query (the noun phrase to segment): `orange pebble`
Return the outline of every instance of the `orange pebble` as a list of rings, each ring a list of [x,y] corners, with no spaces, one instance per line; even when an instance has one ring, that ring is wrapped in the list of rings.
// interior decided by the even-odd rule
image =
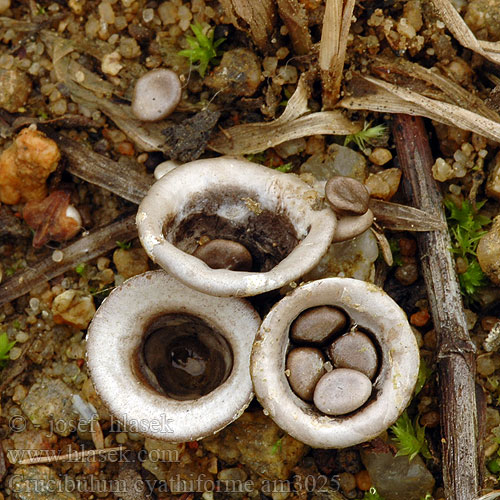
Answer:
[[[355,474],[355,477],[357,488],[363,491],[368,491],[372,485],[371,479],[369,474],[367,470],[365,469]]]
[[[127,141],[123,141],[125,142],[120,142],[117,148],[118,152],[123,155],[129,156],[133,156],[135,152],[133,144]]]
[[[415,326],[420,327],[421,327],[427,324],[430,318],[430,315],[427,309],[425,309],[417,312],[411,315],[410,319],[410,323]]]

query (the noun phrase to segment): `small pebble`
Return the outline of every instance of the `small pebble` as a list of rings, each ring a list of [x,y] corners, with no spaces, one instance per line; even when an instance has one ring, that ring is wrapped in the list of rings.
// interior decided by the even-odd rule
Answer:
[[[369,474],[367,470],[365,469],[355,474],[356,484],[357,488],[361,490],[362,491],[368,491],[372,485],[371,479]]]
[[[350,177],[340,176],[334,176],[326,182],[325,191],[326,198],[333,210],[337,213],[345,215],[363,215],[368,209],[370,195],[365,186],[360,182]]]
[[[306,310],[298,316],[291,326],[291,337],[292,341],[300,343],[306,342],[310,343],[321,344],[328,342],[332,337],[342,331],[347,326],[347,317],[342,311],[334,307],[328,306],[321,306]]]
[[[378,364],[377,353],[374,345],[370,338],[364,333],[358,330],[354,330],[344,335],[335,341],[328,349],[328,355],[337,368],[348,368],[359,371],[365,374],[368,378],[372,379],[376,373]]]
[[[247,474],[244,470],[237,467],[229,468],[221,470],[218,474],[218,479],[222,481],[233,481],[242,482],[247,480]]]
[[[420,424],[429,428],[433,428],[438,426],[440,422],[440,416],[438,411],[432,410],[428,412],[423,414],[420,418]]]
[[[381,166],[387,163],[392,159],[392,155],[390,151],[385,148],[376,147],[369,156],[369,160],[377,166]]]
[[[16,341],[20,343],[25,343],[29,338],[29,334],[26,332],[21,332],[23,331],[16,333]]]
[[[220,63],[211,74],[205,77],[204,82],[207,86],[223,93],[230,94],[233,96],[252,96],[257,90],[262,81],[261,66],[259,58],[251,51],[245,48],[238,48],[225,51],[223,55]]]
[[[5,70],[0,68],[0,106],[9,112],[14,113],[26,104],[32,89],[32,83],[30,79],[25,73],[15,69]],[[0,4],[0,11],[1,9],[1,2]]]
[[[118,444],[124,444],[127,442],[128,438],[127,433],[123,432],[121,432],[117,434],[115,439]]]
[[[416,282],[419,276],[417,263],[411,262],[406,264],[404,264],[396,269],[395,274],[396,279],[403,285],[408,286]]]
[[[387,201],[391,199],[398,189],[402,173],[400,169],[396,168],[390,168],[374,174],[370,174],[365,182],[365,185],[372,197]]]
[[[477,358],[477,372],[478,374],[486,377],[492,375],[495,371],[495,365],[493,360],[490,355],[482,355]]]
[[[359,408],[367,401],[371,394],[372,390],[372,385],[370,379],[365,375],[358,371],[346,368],[338,368],[326,374],[321,378],[316,386],[314,393],[314,403],[318,410],[328,415],[343,415],[351,412]]]
[[[16,346],[12,348],[9,353],[9,359],[14,360],[18,359],[20,356],[22,352],[22,350],[20,347],[16,347]]]
[[[60,250],[55,250],[52,254],[52,260],[55,262],[60,262],[63,260],[64,256],[63,252]]]
[[[410,323],[415,326],[420,327],[425,326],[428,322],[430,318],[430,315],[427,309],[423,309],[415,313],[410,316]]]
[[[414,257],[416,253],[417,246],[415,240],[411,238],[400,238],[398,241],[400,249],[400,252],[402,256],[410,257]]]
[[[295,393],[301,398],[306,401],[312,401],[315,387],[317,383],[326,371],[323,366],[325,359],[321,351],[318,349],[306,347],[300,347],[292,350],[287,357],[286,368],[289,373],[288,377],[290,385]]]
[[[200,259],[213,269],[226,269],[236,271],[249,271],[252,269],[253,261],[251,254],[242,244],[234,241],[222,239],[215,239],[197,248],[193,254],[196,257]]]
[[[346,493],[350,492],[356,488],[356,479],[354,475],[350,473],[346,472],[343,472],[338,475],[338,479],[339,485],[343,492]]]
[[[437,344],[436,333],[434,329],[430,330],[424,334],[423,340],[424,344],[425,347],[431,350],[434,350],[437,346]]]
[[[495,285],[500,285],[500,217],[498,216],[493,220],[493,224],[491,228],[480,240],[477,249],[477,257],[482,270]]]
[[[82,292],[71,289],[63,292],[56,297],[53,302],[51,307],[55,324],[67,324],[79,329],[86,329],[95,314],[95,308],[92,296],[86,295]]]
[[[126,279],[145,272],[149,270],[149,263],[148,256],[142,248],[135,248],[129,249],[117,248],[113,254],[113,262],[117,269],[118,273]]]

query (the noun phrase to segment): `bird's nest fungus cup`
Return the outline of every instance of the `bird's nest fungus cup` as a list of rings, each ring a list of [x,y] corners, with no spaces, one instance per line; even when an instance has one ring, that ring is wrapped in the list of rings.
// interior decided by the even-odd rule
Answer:
[[[303,275],[315,266],[328,249],[336,229],[336,217],[331,209],[323,205],[322,200],[313,189],[294,175],[286,174],[238,158],[223,157],[195,161],[176,168],[157,181],[152,187],[139,207],[137,223],[142,244],[149,256],[171,274],[187,285],[207,294],[222,296],[252,296],[282,287]]]
[[[192,441],[215,433],[239,417],[253,397],[249,368],[251,347],[261,320],[249,303],[242,299],[216,297],[203,294],[184,285],[162,271],[153,271],[131,278],[114,290],[99,308],[89,328],[87,348],[88,365],[96,390],[112,413],[130,429],[154,438],[177,442]]]
[[[419,366],[419,352],[414,335],[403,311],[385,292],[372,284],[348,278],[327,278],[301,286],[274,306],[262,323],[253,348],[251,362],[251,374],[256,395],[263,407],[280,427],[297,439],[313,447],[326,448],[339,448],[351,446],[374,438],[394,423],[410,401],[417,378]]]

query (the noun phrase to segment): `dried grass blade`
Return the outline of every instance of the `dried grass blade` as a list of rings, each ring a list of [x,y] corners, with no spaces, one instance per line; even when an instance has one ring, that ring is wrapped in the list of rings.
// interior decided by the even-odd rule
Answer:
[[[399,113],[426,117],[441,123],[474,132],[496,142],[500,142],[500,127],[498,123],[478,114],[451,104],[435,100],[371,77],[358,77],[354,87],[356,94],[341,101],[340,105],[348,109],[361,109],[389,113]]]
[[[278,10],[280,16],[288,30],[288,31],[295,53],[299,55],[306,54],[310,52],[312,45],[311,35],[308,26],[308,18],[304,6],[297,0],[277,0]]]
[[[321,71],[323,86],[323,105],[324,109],[332,109],[338,100],[340,95],[340,88],[346,53],[348,35],[350,29],[355,0],[346,0],[345,6],[343,0],[327,0],[323,25],[320,47],[319,63]]]
[[[460,107],[476,112],[492,120],[500,122],[500,115],[495,111],[487,106],[478,96],[473,94],[442,74],[436,69],[431,70],[420,65],[402,58],[397,58],[391,59],[384,57],[376,57],[371,68],[372,72],[384,79],[382,80],[398,85],[398,74],[411,80],[421,81],[428,85],[438,88],[444,95],[447,101],[455,104]],[[430,97],[428,92],[423,93],[426,97]],[[411,88],[407,90],[416,90]]]
[[[372,198],[370,201],[370,208],[373,212],[377,223],[388,229],[398,231],[414,231],[418,232],[440,230],[447,228],[442,220],[422,210],[409,206],[393,203]]]
[[[276,18],[274,0],[221,0],[220,2],[227,16],[232,24],[240,30],[249,32],[253,40],[260,49],[265,51],[271,49],[271,44],[270,39],[273,32]]]
[[[51,48],[51,56],[57,78],[66,88],[75,102],[84,105],[92,110],[98,110],[106,114],[141,150],[152,151],[164,150],[165,144],[165,136],[161,133],[168,123],[165,121],[145,124],[132,117],[130,106],[115,103],[109,98],[114,88],[110,83],[103,80],[93,73],[77,63],[72,59],[71,54],[76,49],[73,43],[51,32],[42,31],[42,38]],[[81,85],[77,78],[77,73],[81,73]]]
[[[379,246],[383,256],[385,263],[389,266],[393,266],[394,261],[391,248],[389,242],[384,234],[371,227],[371,231],[377,240]]]
[[[477,39],[453,5],[450,0],[431,0],[432,3],[442,20],[461,45],[473,51],[478,53],[489,60],[497,64],[500,64],[500,54],[497,54],[498,50],[489,50],[487,43],[486,46],[479,41]]]
[[[310,76],[304,73],[299,80],[297,87],[282,115],[274,121],[238,125],[225,130],[210,141],[209,148],[220,153],[238,155],[256,153],[290,140],[311,135],[322,134],[347,135],[360,131],[360,125],[352,122],[343,116],[340,111],[321,112],[305,115],[308,111],[307,102],[309,94],[309,87],[307,81]]]
[[[320,134],[345,135],[354,134],[360,130],[359,124],[350,121],[339,111],[327,111],[310,114],[287,122],[279,122],[279,119],[272,122],[242,125],[236,126],[226,130],[209,143],[208,147],[213,150],[225,154],[238,155],[256,153],[290,140]]]

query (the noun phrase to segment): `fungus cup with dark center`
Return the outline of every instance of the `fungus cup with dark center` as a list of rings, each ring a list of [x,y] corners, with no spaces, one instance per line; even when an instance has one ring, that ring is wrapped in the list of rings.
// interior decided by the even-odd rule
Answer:
[[[374,438],[394,423],[410,401],[417,378],[419,366],[419,352],[415,337],[404,313],[394,301],[382,290],[372,284],[350,278],[328,278],[309,283],[299,288],[276,304],[263,321],[253,347],[251,362],[251,374],[256,396],[264,408],[278,425],[293,437],[313,447],[324,448],[341,448],[355,445]],[[320,412],[314,405],[299,398],[292,390],[285,372],[286,358],[290,343],[290,328],[296,318],[304,311],[311,308],[326,305],[336,307],[345,312],[353,322],[366,332],[370,332],[378,350],[379,366],[372,384],[371,394],[364,404],[357,409],[344,415],[332,416]],[[340,368],[329,373],[341,371],[344,378],[346,369]],[[352,370],[356,375],[369,379],[359,371]]]
[[[124,423],[125,427],[154,438],[177,442],[192,441],[215,433],[236,419],[249,404],[253,396],[249,367],[251,347],[261,320],[250,304],[243,299],[214,297],[193,290],[162,271],[153,271],[133,277],[112,292],[98,310],[89,328],[87,347],[88,366],[96,390],[113,415]]]
[[[250,296],[276,289],[300,277],[314,267],[327,250],[332,240],[336,225],[336,218],[332,210],[324,206],[318,194],[295,175],[286,174],[238,158],[223,157],[195,161],[176,168],[164,176],[154,184],[139,207],[137,223],[142,244],[150,257],[170,273],[189,286],[208,294],[222,296]],[[252,256],[252,269],[248,271],[237,271],[226,269],[214,269],[193,255],[204,239],[209,240],[226,240],[242,244]]]

